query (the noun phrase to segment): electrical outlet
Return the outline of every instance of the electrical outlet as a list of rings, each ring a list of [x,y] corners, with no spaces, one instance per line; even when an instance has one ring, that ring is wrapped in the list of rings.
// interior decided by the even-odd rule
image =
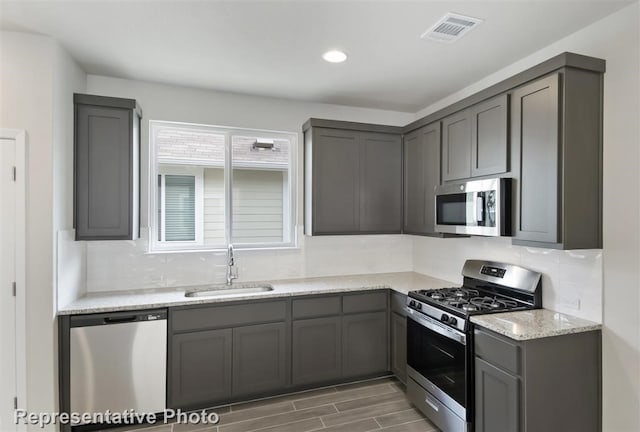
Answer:
[[[559,306],[563,306],[570,309],[576,310],[580,310],[580,299],[576,297],[570,296],[572,297],[566,296],[561,296],[558,302]]]

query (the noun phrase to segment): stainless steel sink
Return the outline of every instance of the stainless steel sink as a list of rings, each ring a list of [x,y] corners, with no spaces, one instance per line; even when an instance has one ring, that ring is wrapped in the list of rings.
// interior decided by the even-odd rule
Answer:
[[[273,287],[271,285],[263,284],[257,284],[253,285],[249,284],[243,284],[239,285],[229,286],[223,285],[219,285],[204,287],[200,287],[188,290],[184,293],[186,297],[217,297],[241,294],[250,294],[268,292],[273,291]]]

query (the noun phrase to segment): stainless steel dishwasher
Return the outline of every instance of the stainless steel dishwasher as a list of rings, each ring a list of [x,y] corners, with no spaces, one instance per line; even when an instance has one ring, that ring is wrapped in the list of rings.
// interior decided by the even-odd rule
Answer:
[[[132,409],[137,413],[159,413],[166,409],[167,313],[166,309],[73,316],[70,321],[70,412],[85,413],[123,412]]]

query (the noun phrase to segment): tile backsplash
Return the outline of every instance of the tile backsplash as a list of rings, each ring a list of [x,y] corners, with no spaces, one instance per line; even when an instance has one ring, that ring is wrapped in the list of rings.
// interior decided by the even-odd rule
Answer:
[[[301,235],[299,248],[276,250],[236,250],[236,264],[239,269],[239,282],[337,275],[412,271],[412,239],[408,236],[391,235],[373,236],[347,236],[305,237]],[[222,252],[147,253],[148,242],[144,239],[134,241],[101,241],[87,242],[87,292],[96,292],[195,285],[225,282],[226,254]]]
[[[542,273],[543,307],[598,322],[602,322],[602,297],[603,277],[602,250],[575,250],[567,251],[516,246],[512,245],[510,238],[485,238],[481,237],[461,238],[443,238],[413,237],[413,269],[417,272],[460,283],[462,279],[460,272],[465,259],[482,259],[516,264]]]
[[[460,272],[465,259],[484,259],[517,264],[543,273],[543,305],[548,308],[598,322],[602,322],[602,250],[586,250],[564,251],[516,246],[512,246],[510,238],[436,238],[399,235],[305,237],[301,235],[299,249],[236,251],[236,263],[239,268],[240,281],[252,281],[338,275],[414,271],[458,283],[462,280]],[[86,242],[86,293],[223,283],[225,276],[225,252],[147,253],[148,241],[143,239],[136,241]],[[78,263],[77,254],[73,253],[74,261]]]

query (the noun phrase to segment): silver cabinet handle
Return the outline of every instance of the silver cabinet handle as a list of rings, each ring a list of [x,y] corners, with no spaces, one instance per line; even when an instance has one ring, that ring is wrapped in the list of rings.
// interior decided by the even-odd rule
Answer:
[[[477,223],[484,222],[484,198],[480,196],[476,196],[476,219]]]
[[[437,412],[439,411],[439,406],[435,403],[437,402],[432,401],[429,397],[425,397],[425,403],[427,403],[433,410]]]
[[[416,322],[420,325],[428,329],[445,337],[456,341],[466,346],[466,335],[459,331],[448,327],[426,316],[421,316],[413,310],[409,308],[407,318],[408,318]]]

